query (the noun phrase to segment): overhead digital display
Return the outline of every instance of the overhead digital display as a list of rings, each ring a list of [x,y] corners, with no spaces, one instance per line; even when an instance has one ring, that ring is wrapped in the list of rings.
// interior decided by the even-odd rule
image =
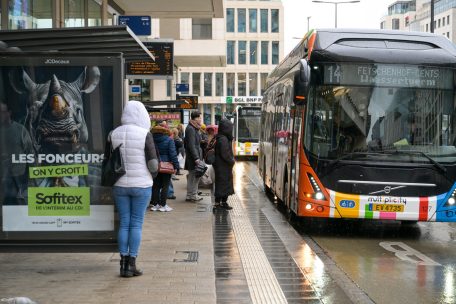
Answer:
[[[150,60],[132,61],[126,63],[126,70],[127,78],[146,79],[173,79],[173,42],[144,42],[143,43],[153,55],[156,61]]]

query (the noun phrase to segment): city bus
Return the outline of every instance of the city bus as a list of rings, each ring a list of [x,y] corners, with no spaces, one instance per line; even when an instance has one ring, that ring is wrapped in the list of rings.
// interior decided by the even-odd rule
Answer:
[[[261,112],[261,107],[257,106],[237,106],[233,114],[234,121],[233,138],[234,156],[238,158],[243,157],[257,157],[258,153],[260,132]]]
[[[456,222],[456,122],[455,111],[456,107],[455,88],[456,48],[446,37],[427,33],[375,30],[322,29],[309,31],[293,50],[268,76],[262,107],[260,145],[258,167],[266,191],[277,197],[278,202],[285,205],[290,215],[296,217],[345,218],[410,221]]]

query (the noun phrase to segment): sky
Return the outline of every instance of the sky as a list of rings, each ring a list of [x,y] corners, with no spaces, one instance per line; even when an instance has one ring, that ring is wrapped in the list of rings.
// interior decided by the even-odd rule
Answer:
[[[282,0],[284,11],[284,55],[286,56],[300,40],[293,37],[302,37],[307,31],[307,17],[310,16],[309,23],[310,28],[335,28],[335,4],[313,3],[312,0]],[[381,17],[387,14],[387,10],[389,5],[395,2],[395,0],[360,0],[360,3],[347,3],[337,5],[338,14],[337,15],[337,28],[380,28],[380,21]],[[330,0],[333,2],[341,2],[347,0]]]

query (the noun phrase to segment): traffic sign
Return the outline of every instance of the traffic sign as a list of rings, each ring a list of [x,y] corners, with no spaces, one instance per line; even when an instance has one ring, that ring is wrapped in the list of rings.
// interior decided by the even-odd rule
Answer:
[[[151,17],[149,16],[119,16],[118,21],[119,25],[126,25],[137,35],[151,36]]]
[[[189,93],[189,84],[183,83],[178,83],[180,84],[176,84],[176,92],[185,93]]]

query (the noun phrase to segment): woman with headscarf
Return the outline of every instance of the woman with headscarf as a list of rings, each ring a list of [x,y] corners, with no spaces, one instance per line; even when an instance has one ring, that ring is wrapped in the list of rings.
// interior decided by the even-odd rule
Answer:
[[[233,179],[233,167],[235,163],[232,147],[232,142],[233,138],[232,134],[233,130],[233,125],[228,119],[222,119],[219,124],[215,147],[215,161],[213,165],[215,176],[215,204],[214,208],[220,208],[228,210],[232,210],[232,207],[228,205],[227,200],[230,195],[234,194]]]

